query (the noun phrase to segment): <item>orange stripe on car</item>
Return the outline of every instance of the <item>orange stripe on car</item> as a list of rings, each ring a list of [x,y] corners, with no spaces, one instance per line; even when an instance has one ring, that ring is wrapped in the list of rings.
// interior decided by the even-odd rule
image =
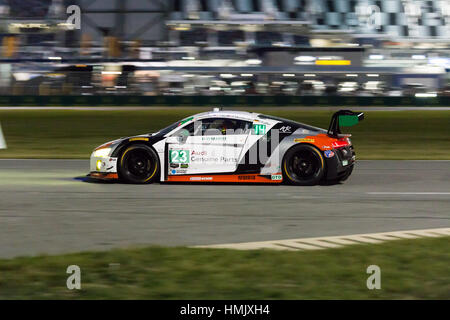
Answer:
[[[174,182],[232,182],[255,183],[281,183],[283,180],[272,180],[270,175],[266,176],[262,176],[258,174],[234,174],[230,175],[218,174],[213,174],[211,175],[174,175],[168,176],[167,181]]]
[[[118,174],[116,173],[106,173],[92,172],[91,174],[90,172],[90,177],[96,178],[98,179],[102,179],[109,180],[118,179]]]
[[[322,133],[319,134],[314,136],[308,136],[304,138],[300,139],[295,139],[294,142],[307,143],[309,143],[315,146],[321,150],[321,151],[330,150],[335,147],[340,147],[349,145],[347,141],[342,139],[338,139],[334,138]]]

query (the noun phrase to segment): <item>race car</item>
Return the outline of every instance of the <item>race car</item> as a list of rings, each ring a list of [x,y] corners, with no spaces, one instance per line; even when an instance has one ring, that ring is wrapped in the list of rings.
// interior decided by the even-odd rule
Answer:
[[[338,111],[333,116],[328,130],[289,120],[257,113],[238,111],[226,111],[216,108],[212,111],[197,114],[181,120],[155,133],[123,138],[106,143],[96,148],[90,157],[90,178],[117,180],[122,182],[140,184],[158,182],[226,182],[249,183],[287,183],[295,185],[313,185],[328,181],[340,182],[345,180],[351,175],[355,162],[355,152],[350,139],[350,135],[341,133],[341,127],[354,125],[364,119],[364,114],[345,110]]]

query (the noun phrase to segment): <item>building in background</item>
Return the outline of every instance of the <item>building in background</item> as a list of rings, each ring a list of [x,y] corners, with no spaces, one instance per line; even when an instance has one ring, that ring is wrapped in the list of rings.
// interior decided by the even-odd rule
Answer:
[[[108,94],[189,95],[432,95],[445,92],[450,64],[450,2],[445,0],[178,0],[97,0],[87,1],[43,0],[28,0],[14,1],[0,0],[3,63],[2,70],[10,70],[11,77],[2,75],[1,87],[4,92],[39,94]],[[81,28],[77,30],[67,24],[67,7],[74,4],[81,7]]]

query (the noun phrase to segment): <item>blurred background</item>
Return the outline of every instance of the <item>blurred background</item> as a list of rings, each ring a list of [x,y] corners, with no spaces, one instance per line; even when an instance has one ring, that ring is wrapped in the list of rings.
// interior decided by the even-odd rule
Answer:
[[[0,299],[450,299],[450,240],[437,236],[450,235],[450,0],[0,0]],[[350,179],[344,183],[307,187],[251,185],[186,186],[165,184],[141,187],[116,183],[97,183],[86,177],[89,170],[89,156],[96,147],[118,138],[158,131],[176,121],[217,106],[259,112],[327,129],[333,113],[342,108],[365,112],[365,122],[348,129],[359,161]],[[183,248],[189,246],[268,241],[281,247],[279,239],[298,239],[282,242],[289,251],[247,251]],[[368,263],[382,267],[382,290],[367,290]],[[82,266],[82,290],[67,290],[67,266]],[[354,243],[368,242],[376,244],[337,249],[297,252],[290,249],[322,249],[350,242],[347,235],[357,235]],[[78,251],[118,249],[127,249],[66,255]],[[380,243],[404,237],[431,237]],[[342,236],[341,240],[323,240],[330,236]],[[403,231],[402,236],[383,232]]]
[[[193,96],[366,96],[431,98],[450,95],[450,37],[450,0],[171,0],[19,0],[0,0],[0,35],[1,39],[0,80],[0,94],[7,96],[60,96],[101,95],[164,96],[168,95]],[[79,30],[66,9],[75,4],[81,9]]]

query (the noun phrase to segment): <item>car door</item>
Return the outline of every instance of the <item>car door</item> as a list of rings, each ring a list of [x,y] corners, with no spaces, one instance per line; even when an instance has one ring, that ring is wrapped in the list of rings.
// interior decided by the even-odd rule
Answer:
[[[173,134],[179,137],[179,142],[168,144],[168,175],[181,175],[221,173],[230,173],[236,171],[237,165],[244,146],[251,130],[252,122],[237,119],[213,117],[196,120]]]
[[[272,130],[280,121],[268,119],[255,119],[252,124],[252,128],[241,153],[241,154],[238,166],[238,172],[243,173],[259,173],[261,169],[267,162],[273,150],[277,146],[279,141],[278,136],[273,137]]]

